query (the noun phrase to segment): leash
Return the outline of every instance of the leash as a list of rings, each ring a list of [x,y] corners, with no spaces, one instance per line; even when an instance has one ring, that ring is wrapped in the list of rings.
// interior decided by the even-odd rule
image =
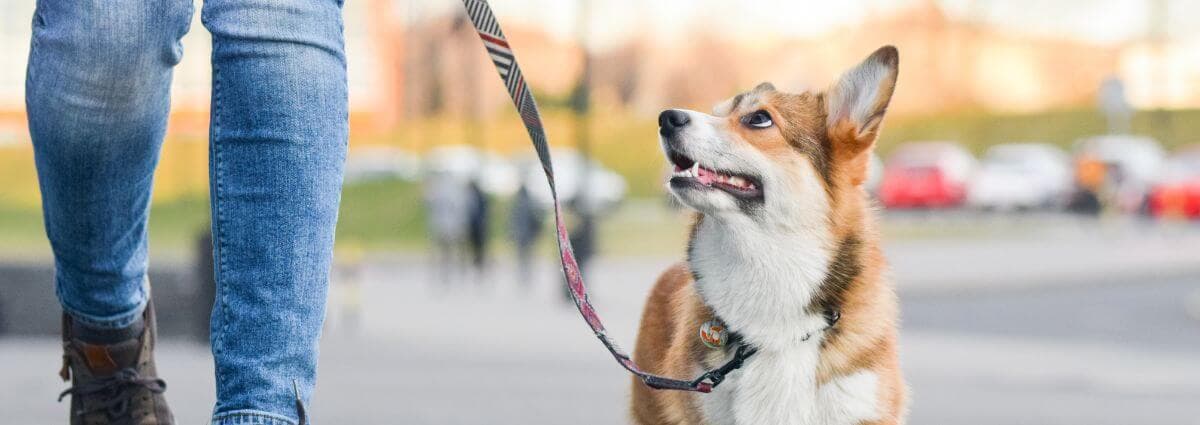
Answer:
[[[745,359],[753,355],[756,350],[744,344],[739,346],[732,359],[723,365],[689,381],[658,376],[644,371],[637,366],[629,355],[624,352],[608,334],[595,309],[591,304],[564,222],[557,194],[547,139],[533,94],[525,81],[512,50],[503,34],[487,0],[463,0],[467,13],[493,62],[526,128],[550,187],[554,209],[560,259],[571,297],[586,322],[596,336],[621,366],[642,380],[645,385],[655,389],[690,391],[709,393],[731,372],[742,366]]]

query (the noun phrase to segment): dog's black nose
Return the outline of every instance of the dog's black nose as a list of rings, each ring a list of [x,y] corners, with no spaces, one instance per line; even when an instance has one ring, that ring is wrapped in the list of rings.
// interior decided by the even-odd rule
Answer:
[[[670,136],[677,132],[678,129],[688,124],[689,120],[688,114],[682,111],[674,109],[671,109],[661,112],[658,120],[660,127],[660,135],[665,137]]]

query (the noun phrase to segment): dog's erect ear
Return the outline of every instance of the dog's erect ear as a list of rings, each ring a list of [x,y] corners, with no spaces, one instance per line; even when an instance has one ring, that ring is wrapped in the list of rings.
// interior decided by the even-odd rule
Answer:
[[[879,49],[858,65],[846,72],[826,94],[825,100],[828,136],[831,144],[831,157],[834,163],[838,179],[859,187],[866,179],[870,158],[867,154],[877,138],[879,129],[894,90],[898,73],[898,50],[892,46],[886,46]]]
[[[869,147],[875,141],[880,125],[892,96],[897,81],[899,56],[896,48],[889,45],[879,49],[858,65],[844,73],[836,84],[827,92],[825,101],[827,116],[827,125],[832,141],[836,144],[849,144],[850,150],[857,153]]]

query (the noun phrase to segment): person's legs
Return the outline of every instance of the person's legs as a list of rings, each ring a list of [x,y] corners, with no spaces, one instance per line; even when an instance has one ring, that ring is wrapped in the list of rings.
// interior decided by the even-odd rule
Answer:
[[[168,424],[173,422],[162,393],[166,384],[158,378],[153,358],[154,324],[152,309],[148,309],[146,223],[153,175],[166,125],[172,68],[182,57],[181,37],[187,32],[192,14],[191,0],[107,0],[73,1],[41,0],[36,6],[26,84],[26,104],[41,192],[46,232],[55,256],[57,293],[64,310],[63,330],[64,352],[63,378],[74,382],[64,395],[71,395],[71,424],[109,423]]]
[[[298,419],[294,382],[302,400],[307,401],[315,384],[318,340],[321,333],[348,134],[347,87],[340,0],[207,0],[202,10],[202,21],[213,35],[213,80],[210,167],[217,296],[211,323],[218,389],[213,424],[294,424]]]
[[[45,227],[55,255],[57,292],[64,309],[79,322],[102,328],[120,328],[139,318],[148,298],[144,283],[147,264],[146,224],[152,179],[166,125],[172,68],[182,57],[181,37],[187,32],[192,12],[191,0],[109,0],[73,1],[39,0],[36,8],[26,84],[26,105],[42,197]]]

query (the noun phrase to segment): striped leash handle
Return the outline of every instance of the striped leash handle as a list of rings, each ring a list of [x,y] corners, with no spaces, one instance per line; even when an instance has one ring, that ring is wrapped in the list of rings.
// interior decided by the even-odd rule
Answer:
[[[588,298],[588,294],[565,227],[556,189],[548,143],[535,100],[518,66],[515,56],[486,0],[463,0],[467,13],[493,62],[527,130],[549,183],[553,200],[558,244],[562,267],[570,293],[579,311],[593,332],[618,362],[627,370],[637,376],[650,388],[701,392],[708,393],[714,388],[710,373],[690,381],[662,377],[643,371],[633,361],[610,337]]]

